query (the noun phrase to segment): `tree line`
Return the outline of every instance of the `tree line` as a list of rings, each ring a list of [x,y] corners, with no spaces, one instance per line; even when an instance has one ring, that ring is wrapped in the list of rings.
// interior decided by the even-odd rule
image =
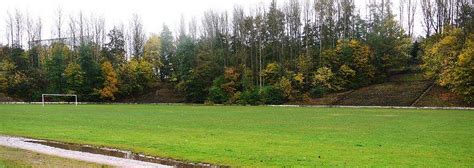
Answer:
[[[438,85],[446,87],[456,94],[464,96],[466,102],[474,102],[474,13],[472,2],[464,4],[457,1],[448,1],[448,3],[435,3],[428,1],[421,1],[425,4],[423,9],[425,28],[428,35],[421,44],[423,55],[423,62],[422,66],[427,76],[435,80]]]
[[[148,92],[164,82],[173,83],[188,102],[201,102],[239,104],[278,104],[290,101],[303,101],[312,97],[319,97],[327,93],[357,88],[386,80],[393,72],[404,68],[409,64],[421,60],[428,75],[457,93],[472,98],[473,91],[472,82],[472,3],[466,0],[422,0],[418,3],[413,0],[404,1],[399,9],[399,22],[394,18],[391,0],[371,0],[367,5],[368,13],[363,17],[355,7],[354,0],[289,0],[280,6],[273,0],[268,6],[260,5],[250,11],[236,5],[233,10],[219,13],[212,10],[205,12],[199,23],[196,18],[187,23],[182,18],[178,30],[174,35],[165,24],[161,33],[147,36],[139,16],[134,15],[127,26],[119,25],[106,32],[104,18],[92,16],[88,18],[81,14],[64,19],[61,8],[56,11],[55,28],[55,39],[41,39],[42,28],[41,19],[34,20],[18,11],[7,16],[7,44],[0,49],[1,70],[0,77],[0,89],[8,95],[22,98],[29,101],[37,101],[42,93],[77,93],[82,101],[113,101],[136,96]],[[422,8],[426,34],[421,43],[413,42],[414,16],[419,3]],[[445,74],[452,75],[451,71],[460,72],[457,77],[449,76],[450,82],[444,81],[449,77],[439,76]],[[443,44],[454,49],[457,53],[439,49]],[[446,58],[439,50],[445,51],[453,56]],[[460,38],[449,41],[445,38],[452,35]],[[458,61],[448,65],[445,59]],[[460,46],[454,47],[445,40]],[[437,72],[451,70],[444,73]]]

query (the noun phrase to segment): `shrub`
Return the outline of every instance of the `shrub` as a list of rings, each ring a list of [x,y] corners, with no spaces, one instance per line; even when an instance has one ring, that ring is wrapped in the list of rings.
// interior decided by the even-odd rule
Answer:
[[[260,95],[262,99],[262,102],[266,104],[280,104],[284,103],[285,99],[285,97],[283,91],[276,87],[272,86],[264,86],[260,91]]]
[[[222,76],[217,78],[213,81],[213,85],[209,90],[209,100],[215,103],[223,103],[227,101],[228,100],[228,96],[227,94],[221,87],[224,81],[224,79]]]
[[[338,91],[343,89],[343,87],[341,85],[340,80],[339,82],[336,75],[330,68],[326,67],[320,67],[315,73],[313,83],[314,86],[321,86],[330,90],[334,91]]]
[[[283,76],[277,84],[277,88],[281,90],[282,91],[285,98],[287,99],[291,99],[293,89],[291,83],[291,82],[288,78],[284,77]]]
[[[232,95],[230,95],[228,101],[224,103],[229,104],[233,104],[237,103],[240,99],[240,97],[242,93],[239,91],[238,91]]]
[[[271,63],[266,66],[266,68],[262,71],[265,82],[271,85],[278,83],[281,76],[283,76],[285,72],[283,68],[277,63]]]
[[[323,87],[319,86],[317,86],[313,88],[310,91],[310,96],[313,98],[319,98],[324,96],[324,95],[327,91],[327,89]]]
[[[241,93],[239,98],[238,103],[244,105],[250,104],[251,105],[256,105],[260,103],[260,96],[258,90],[247,90]]]

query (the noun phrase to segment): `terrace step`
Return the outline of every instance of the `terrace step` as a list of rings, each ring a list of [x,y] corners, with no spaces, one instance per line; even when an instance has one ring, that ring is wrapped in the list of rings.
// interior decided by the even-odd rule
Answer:
[[[176,90],[172,84],[168,83],[160,82],[157,87],[156,87],[152,89],[148,92],[144,94],[136,96],[136,97],[123,100],[123,102],[127,102],[148,103],[180,103],[184,102],[184,99],[180,93]]]

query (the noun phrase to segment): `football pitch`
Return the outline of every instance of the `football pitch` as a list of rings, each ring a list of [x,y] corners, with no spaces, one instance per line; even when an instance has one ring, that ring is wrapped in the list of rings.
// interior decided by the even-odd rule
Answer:
[[[18,136],[117,148],[162,157],[195,162],[204,162],[218,165],[252,167],[275,166],[279,167],[288,166],[322,167],[345,166],[410,166],[433,167],[470,167],[474,165],[474,110],[434,110],[400,109],[350,108],[282,107],[256,106],[202,106],[180,105],[49,105],[0,105],[0,135]]]

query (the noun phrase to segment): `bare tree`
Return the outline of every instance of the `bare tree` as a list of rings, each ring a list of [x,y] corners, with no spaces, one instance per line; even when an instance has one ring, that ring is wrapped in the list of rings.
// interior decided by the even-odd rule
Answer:
[[[15,23],[16,37],[15,42],[17,46],[21,48],[22,46],[22,38],[24,26],[23,25],[24,21],[23,14],[17,9],[16,8],[14,22]]]
[[[432,1],[430,0],[421,0],[421,6],[424,18],[423,19],[423,23],[425,27],[426,36],[430,36],[431,35],[431,31],[433,27],[434,23],[433,17],[435,12],[433,6]]]
[[[6,37],[8,38],[10,42],[9,42],[11,47],[13,47],[15,43],[14,41],[15,37],[14,30],[15,32],[14,22],[14,18],[12,14],[8,11],[7,12],[7,20],[6,18],[7,30],[9,31],[9,35]]]
[[[197,39],[197,21],[195,17],[193,17],[189,23],[188,29],[190,37],[195,40]]]
[[[56,15],[57,17],[55,21],[56,31],[57,29],[56,34],[58,39],[62,38],[62,33],[61,35],[62,29],[63,20],[62,16],[63,18],[62,8],[63,7],[59,6],[56,11]]]
[[[312,1],[310,0],[305,0],[305,2],[303,4],[303,20],[304,24],[303,28],[304,36],[304,48],[306,52],[306,55],[310,55],[310,41],[312,41],[312,32],[311,28],[313,27],[312,23],[313,19],[313,12]]]
[[[180,20],[180,22],[178,31],[177,35],[178,33],[178,40],[183,37],[186,36],[186,28],[184,15],[181,15]]]
[[[130,54],[132,55],[136,58],[140,58],[143,54],[143,48],[145,41],[145,36],[142,21],[140,17],[136,14],[133,14],[132,18],[130,22],[129,29],[130,27],[130,45],[132,53]]]
[[[84,38],[85,34],[85,20],[82,12],[83,11],[79,12],[79,16],[77,22],[78,22],[79,32],[79,40],[81,44],[85,42]]]
[[[412,37],[413,37],[413,32],[415,20],[415,15],[417,7],[417,0],[408,0],[407,7],[407,17],[408,35]]]
[[[94,15],[90,15],[92,16],[90,20],[91,20],[92,24],[93,30],[94,43],[100,47],[103,46],[103,38],[105,35],[105,19],[102,17],[94,17]]]
[[[404,28],[405,26],[404,27],[405,21],[405,6],[408,6],[408,4],[406,4],[406,0],[400,0],[399,3],[399,22],[401,27]]]
[[[84,19],[84,34],[85,32],[84,36],[87,44],[87,42],[93,42],[94,38],[93,40],[93,26],[94,28],[93,24],[93,20],[91,20],[92,16],[90,16],[89,19]]]
[[[338,13],[341,13],[339,17],[339,21],[338,21],[340,26],[338,26],[341,31],[342,38],[348,38],[352,37],[352,31],[353,27],[352,27],[354,20],[354,13],[355,5],[353,0],[340,0],[339,4],[340,8]]]
[[[298,0],[290,0],[284,7],[286,26],[286,35],[288,39],[287,44],[287,48],[289,55],[289,60],[295,60],[292,58],[294,58],[299,54],[301,46],[301,39],[300,41],[301,33],[301,7]],[[292,68],[296,68],[295,64],[288,62],[288,66]]]
[[[41,40],[42,38],[42,27],[43,29],[42,21],[41,17],[38,17],[35,28],[35,31],[37,40]]]
[[[76,33],[77,31],[77,22],[75,18],[71,15],[69,17],[69,25],[68,23],[69,31],[69,37],[71,38],[71,42],[73,46],[74,47],[78,45],[76,45],[77,39]]]
[[[32,42],[36,40],[36,32],[35,32],[36,30],[35,25],[29,13],[27,11],[26,18],[26,27],[27,37],[28,47],[30,50],[32,43]]]

